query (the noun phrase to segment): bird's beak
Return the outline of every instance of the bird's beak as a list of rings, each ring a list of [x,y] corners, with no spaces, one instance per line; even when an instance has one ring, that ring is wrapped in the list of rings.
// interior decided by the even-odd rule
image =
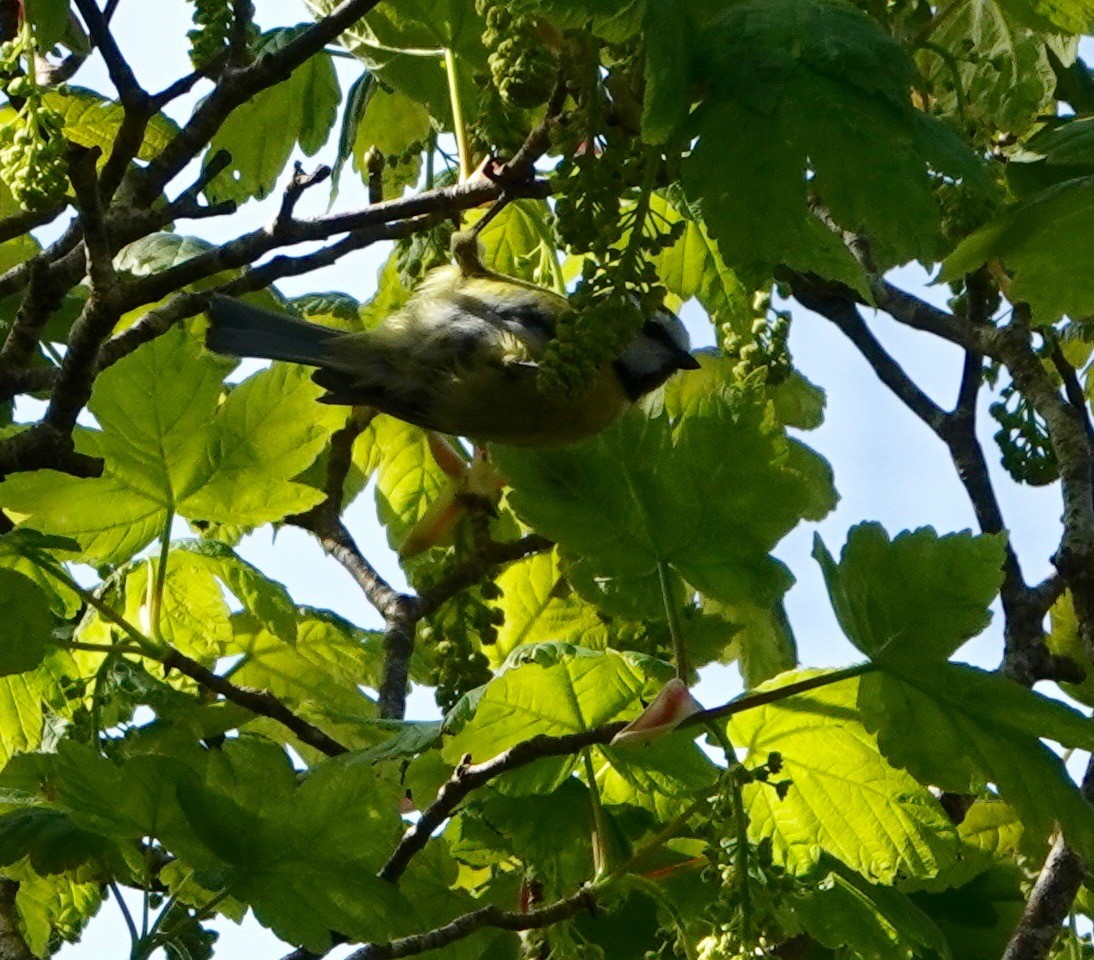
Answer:
[[[673,351],[673,357],[676,363],[677,368],[683,370],[693,370],[700,369],[701,364],[697,358],[689,352],[679,348]]]

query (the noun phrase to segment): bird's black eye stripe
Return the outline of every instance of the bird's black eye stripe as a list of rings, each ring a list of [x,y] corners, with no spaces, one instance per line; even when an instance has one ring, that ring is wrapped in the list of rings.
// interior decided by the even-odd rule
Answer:
[[[552,316],[533,305],[495,307],[495,312],[504,319],[513,322],[530,329],[539,330],[549,334],[553,327]]]

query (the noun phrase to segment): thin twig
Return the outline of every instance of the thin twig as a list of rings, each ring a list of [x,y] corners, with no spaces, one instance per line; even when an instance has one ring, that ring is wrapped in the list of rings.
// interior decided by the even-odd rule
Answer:
[[[495,905],[490,905],[457,918],[445,925],[430,931],[383,943],[368,944],[347,956],[346,960],[393,960],[438,949],[463,939],[484,928],[494,928],[513,931],[523,931],[551,926],[585,911],[593,912],[596,908],[596,901],[592,888],[584,887],[577,892],[550,905],[525,912],[505,911]]]

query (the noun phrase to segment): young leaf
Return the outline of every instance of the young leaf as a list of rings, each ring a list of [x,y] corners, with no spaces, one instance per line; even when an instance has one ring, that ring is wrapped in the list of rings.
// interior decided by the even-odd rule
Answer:
[[[862,679],[860,703],[866,722],[877,733],[883,753],[922,780],[959,793],[974,792],[988,782],[995,785],[1001,797],[1014,806],[1033,836],[1046,836],[1057,821],[1071,844],[1085,856],[1094,850],[1094,811],[1081,795],[1058,756],[1040,741],[1041,737],[1089,751],[1094,745],[1094,723],[1058,701],[1050,700],[1006,678],[961,664],[886,662],[887,672]]]

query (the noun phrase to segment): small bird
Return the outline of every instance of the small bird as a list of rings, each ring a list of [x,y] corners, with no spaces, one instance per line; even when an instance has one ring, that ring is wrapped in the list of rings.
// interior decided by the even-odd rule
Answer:
[[[465,264],[440,267],[428,274],[406,305],[373,329],[349,333],[256,308],[231,298],[217,297],[210,302],[207,347],[217,353],[288,361],[314,366],[313,380],[328,391],[319,401],[326,403],[370,406],[404,421],[441,433],[516,446],[554,446],[580,440],[605,428],[630,404],[662,384],[678,370],[698,369],[683,323],[668,310],[658,310],[615,360],[604,365],[586,391],[577,397],[541,391],[537,362],[543,357],[561,316],[571,309],[565,297],[523,281]]]

